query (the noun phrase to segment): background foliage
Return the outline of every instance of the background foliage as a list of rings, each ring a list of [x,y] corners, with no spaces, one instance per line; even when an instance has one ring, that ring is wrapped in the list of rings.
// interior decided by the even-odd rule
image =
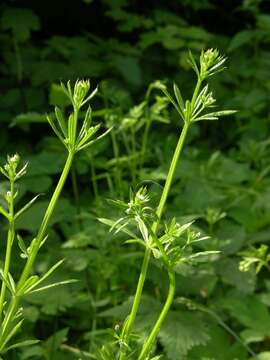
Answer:
[[[158,348],[166,360],[207,360],[250,359],[265,360],[270,358],[270,285],[267,258],[270,223],[269,109],[270,31],[269,2],[258,0],[231,1],[187,0],[158,1],[86,0],[74,2],[1,1],[0,25],[1,62],[0,143],[1,164],[7,153],[19,152],[30,163],[28,175],[22,183],[18,200],[42,193],[42,199],[18,221],[17,230],[27,241],[37,229],[52,185],[57,178],[64,160],[63,150],[46,123],[45,113],[51,112],[54,104],[64,108],[67,104],[58,82],[89,77],[94,85],[99,84],[99,94],[94,106],[94,116],[103,122],[103,128],[115,125],[112,134],[78,158],[59,204],[47,245],[40,255],[36,270],[41,273],[62,257],[66,258],[64,266],[54,275],[57,279],[78,278],[80,282],[27,298],[25,333],[20,336],[42,339],[41,343],[10,355],[11,359],[64,359],[89,358],[110,334],[109,329],[120,323],[127,313],[131,302],[128,298],[134,292],[142,255],[141,250],[134,245],[124,245],[124,237],[111,235],[95,218],[113,216],[115,212],[104,199],[118,197],[127,198],[130,185],[148,178],[155,193],[161,192],[159,185],[166,175],[168,161],[177,138],[178,117],[154,89],[150,96],[146,96],[148,86],[157,79],[179,84],[185,93],[190,94],[193,75],[185,58],[190,48],[197,57],[202,48],[215,47],[228,56],[228,70],[214,80],[213,86],[222,107],[238,109],[237,115],[210,124],[206,123],[194,126],[178,170],[167,214],[178,219],[196,217],[196,227],[212,237],[204,245],[206,249],[223,251],[218,261],[211,261],[196,268],[181,268],[177,277],[177,299],[159,337]],[[166,279],[161,276],[160,269],[152,263],[145,297],[136,326],[143,334],[154,319],[166,294]],[[153,122],[148,147],[140,167],[141,130],[149,113]],[[260,257],[264,265],[258,275],[253,264],[245,272],[238,270],[243,257]],[[12,265],[16,269],[21,261],[18,247],[16,260]],[[7,184],[1,179],[0,194],[5,194]],[[2,240],[7,223],[2,220],[0,231]],[[243,343],[249,346],[258,357],[252,357]],[[1,254],[6,245],[1,240]]]

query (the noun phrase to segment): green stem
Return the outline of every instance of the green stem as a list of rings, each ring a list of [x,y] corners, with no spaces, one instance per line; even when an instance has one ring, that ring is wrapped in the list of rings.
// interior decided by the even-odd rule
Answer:
[[[170,308],[174,298],[175,288],[175,276],[174,272],[172,268],[168,267],[169,287],[167,298],[162,310],[152,330],[143,347],[138,360],[144,360],[150,351],[153,344],[160,330],[161,326],[165,319]],[[179,155],[183,146],[184,141],[180,141],[181,137],[180,137],[179,141],[181,144],[180,151],[176,160],[176,164],[174,164],[174,157],[169,171],[168,178],[171,173],[171,178],[168,182],[168,190],[166,193],[165,187],[161,199],[157,212],[159,220],[162,213],[165,205],[173,177]],[[186,132],[187,132],[191,119],[194,106],[202,84],[202,79],[199,77],[195,88],[193,94],[191,102],[190,112],[186,120],[185,124],[187,127]],[[153,230],[156,232],[158,223]],[[185,125],[182,132],[184,132]],[[162,199],[164,193],[164,199]],[[184,134],[185,139],[186,134]],[[160,210],[160,216],[159,212]]]
[[[11,191],[9,210],[9,216],[10,218],[9,223],[6,252],[4,266],[3,279],[1,288],[0,303],[0,319],[1,319],[5,300],[6,286],[7,280],[8,282],[8,277],[10,265],[11,258],[12,246],[15,236],[14,214],[14,180],[11,180],[10,185],[10,193]]]
[[[167,200],[173,179],[176,168],[184,143],[188,131],[189,125],[188,121],[183,126],[175,151],[171,163],[159,204],[156,212],[158,220],[153,223],[152,228],[153,233],[156,233],[159,223],[161,217]],[[151,255],[151,251],[148,247],[145,251],[144,258],[140,274],[134,299],[130,315],[129,315],[123,336],[125,342],[128,344],[132,327],[133,326],[141,299],[142,292],[148,268]],[[124,360],[126,357],[124,348],[120,352],[120,360]]]
[[[32,241],[34,241],[33,246],[30,253],[23,271],[18,283],[18,289],[24,284],[28,277],[30,273],[37,255],[40,245],[45,236],[48,225],[63,187],[71,167],[74,156],[74,152],[69,152],[65,165],[58,183],[53,194],[45,214],[38,233],[36,239]]]
[[[131,311],[129,316],[128,317],[124,331],[123,337],[126,344],[127,343],[128,344],[131,331],[133,325],[135,320],[140,303],[144,284],[146,278],[147,272],[148,267],[151,255],[151,251],[148,247],[145,252],[143,261],[140,274],[134,299]],[[120,355],[119,359],[122,360],[126,359],[126,354],[125,349],[120,349]]]
[[[183,127],[176,147],[170,166],[163,191],[161,197],[157,210],[157,214],[158,220],[153,225],[152,229],[155,234],[165,206],[170,190],[173,179],[178,161],[183,148],[184,143],[189,127],[189,122],[185,122],[184,126]]]
[[[168,296],[165,304],[159,316],[157,321],[154,326],[149,336],[144,344],[141,352],[139,356],[138,360],[144,360],[149,353],[154,342],[166,317],[169,310],[173,301],[175,292],[175,276],[174,272],[171,268],[168,273],[169,275],[169,279],[170,283],[169,287]]]
[[[170,190],[179,158],[183,148],[184,143],[190,124],[193,109],[202,84],[202,79],[198,77],[196,86],[194,90],[191,102],[190,112],[185,120],[172,160],[170,166],[163,191],[160,200],[156,213],[157,215],[157,221],[154,222],[152,226],[152,232],[156,234],[161,217],[163,213]],[[141,299],[142,292],[151,255],[151,250],[146,249],[144,258],[138,283],[130,315],[127,322],[123,335],[124,341],[128,344],[132,327],[134,323]],[[167,299],[159,319],[154,328],[150,336],[156,336],[156,329],[159,329],[159,322],[163,322],[170,307],[173,299],[174,291],[174,286],[175,288],[173,277],[170,270],[169,274],[170,282],[169,292]],[[126,354],[125,350],[120,350],[120,360],[126,360]],[[151,338],[151,345],[153,339]]]
[[[192,98],[190,108],[190,114],[188,114],[188,119],[185,120],[188,122],[190,122],[194,108],[195,103],[199,93],[202,83],[203,80],[199,77],[198,77],[196,86],[195,87]]]
[[[5,340],[9,333],[9,330],[13,325],[14,327],[13,320],[19,305],[22,294],[20,294],[20,289],[22,288],[29,276],[33,267],[41,243],[45,236],[48,225],[65,182],[71,167],[74,156],[74,152],[69,152],[65,165],[58,183],[53,194],[43,219],[39,230],[37,236],[33,241],[31,245],[31,253],[30,253],[20,278],[18,282],[17,289],[17,294],[12,299],[10,303],[3,322],[2,325],[2,333],[0,339],[0,352],[3,348],[3,344],[5,344]]]

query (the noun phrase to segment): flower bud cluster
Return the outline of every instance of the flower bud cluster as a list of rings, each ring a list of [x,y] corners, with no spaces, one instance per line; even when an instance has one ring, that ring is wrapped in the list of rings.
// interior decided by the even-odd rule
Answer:
[[[145,205],[149,202],[150,198],[147,192],[147,188],[146,187],[142,187],[137,191],[135,195],[131,196],[131,198],[128,204],[127,203],[128,207],[126,210],[126,214],[129,215],[133,215],[140,214],[145,211],[143,210],[145,209],[150,209],[148,208],[149,207],[145,208]]]
[[[220,55],[218,50],[216,49],[209,49],[205,51],[202,51],[200,58],[200,75],[202,79],[204,79],[209,76],[211,76],[217,72],[221,71],[225,68],[221,66],[223,65],[223,64],[226,60],[227,59]]]
[[[18,172],[17,169],[20,162],[20,158],[18,154],[16,154],[12,156],[7,156],[7,160],[6,164],[2,167],[0,167],[0,171],[4,176],[13,181],[16,181],[26,173],[27,164],[25,164]]]
[[[74,86],[74,93],[73,98],[74,102],[79,109],[88,92],[90,88],[90,81],[88,80],[77,80]]]

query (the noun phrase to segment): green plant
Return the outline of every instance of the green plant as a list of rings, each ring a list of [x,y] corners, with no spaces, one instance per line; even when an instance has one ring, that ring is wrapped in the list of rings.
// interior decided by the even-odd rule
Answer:
[[[267,245],[263,244],[261,244],[259,248],[257,248],[253,246],[241,252],[240,251],[240,255],[244,258],[239,262],[239,267],[240,271],[246,272],[250,270],[250,268],[254,266],[257,274],[258,273],[259,273],[263,267],[268,268],[266,269],[270,270],[269,264],[270,258],[269,249]]]
[[[68,155],[60,178],[51,198],[36,236],[28,247],[24,242],[21,236],[17,234],[18,244],[22,252],[22,256],[26,261],[17,283],[13,278],[10,272],[10,265],[12,257],[12,247],[14,242],[16,229],[16,219],[31,207],[37,198],[37,196],[16,212],[14,209],[14,202],[18,193],[14,183],[26,173],[27,164],[18,170],[20,160],[18,155],[8,156],[6,165],[2,168],[0,168],[1,172],[10,182],[10,190],[6,193],[5,197],[7,205],[7,209],[1,207],[0,211],[9,222],[4,270],[1,270],[2,283],[0,301],[0,315],[1,319],[0,336],[0,353],[3,354],[11,349],[35,343],[36,341],[26,341],[10,345],[10,341],[19,330],[23,322],[23,315],[21,305],[22,300],[26,295],[44,290],[71,281],[66,281],[43,286],[39,286],[62,264],[63,260],[59,261],[40,277],[37,275],[31,275],[39,250],[45,242],[47,238],[47,229],[62,190],[70,170],[75,154],[81,150],[91,145],[104,136],[109,130],[101,135],[93,139],[94,136],[99,129],[100,124],[91,127],[91,107],[88,106],[82,126],[78,125],[81,108],[95,95],[97,90],[94,90],[89,96],[90,82],[77,80],[73,89],[68,81],[67,87],[62,84],[62,89],[72,104],[73,110],[70,114],[67,121],[61,110],[57,106],[55,109],[55,118],[48,116],[48,120],[52,128],[57,136],[67,149]],[[6,296],[6,289],[10,291],[10,296]]]
[[[197,82],[193,94],[192,99],[184,101],[178,86],[174,83],[174,92],[176,100],[173,99],[163,84],[159,82],[155,84],[167,97],[174,106],[184,123],[170,166],[158,207],[155,211],[146,205],[149,201],[149,197],[145,188],[141,188],[136,194],[132,196],[128,205],[118,200],[117,204],[126,208],[125,212],[126,216],[118,220],[111,228],[117,228],[117,232],[124,229],[131,219],[134,220],[140,232],[142,240],[138,240],[138,236],[128,233],[133,237],[133,241],[143,244],[145,248],[144,258],[131,311],[124,324],[122,332],[119,338],[120,349],[119,352],[119,359],[123,360],[127,359],[130,352],[130,345],[133,327],[141,300],[142,293],[150,258],[152,254],[161,261],[168,274],[169,280],[169,289],[167,299],[154,326],[151,331],[138,355],[139,360],[148,359],[154,343],[174,299],[175,287],[175,267],[181,262],[188,261],[202,255],[212,255],[217,253],[209,251],[187,256],[184,251],[190,247],[192,243],[205,239],[188,230],[192,223],[178,225],[174,219],[170,224],[165,224],[165,230],[161,229],[160,223],[171,187],[179,158],[182,151],[185,139],[189,128],[192,123],[203,120],[216,120],[221,116],[233,114],[235,111],[228,110],[222,111],[208,111],[215,106],[215,100],[207,84],[202,87],[203,81],[224,69],[225,58],[221,57],[217,50],[210,49],[206,51],[202,51],[200,58],[200,66],[198,67],[191,53],[189,55],[189,61],[197,76]],[[186,233],[186,240],[178,242],[182,235]]]

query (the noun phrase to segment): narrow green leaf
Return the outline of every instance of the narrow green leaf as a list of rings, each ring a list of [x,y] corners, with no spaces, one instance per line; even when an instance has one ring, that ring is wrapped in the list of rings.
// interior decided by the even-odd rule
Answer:
[[[99,129],[101,125],[102,124],[98,124],[98,125],[88,128],[90,129],[85,129],[86,132],[85,135],[77,145],[79,148],[85,144],[90,138],[94,136],[94,135]]]
[[[74,115],[73,113],[69,115],[68,122],[68,139],[71,140],[73,139],[73,129],[74,119]]]
[[[175,101],[169,93],[165,87],[161,87],[160,89],[173,105],[183,120],[185,119],[184,116],[184,115],[181,109],[177,104]]]
[[[189,54],[188,61],[199,78],[200,74],[198,67],[191,51],[189,49]]]
[[[14,327],[12,327],[9,333],[6,337],[4,341],[2,343],[0,348],[0,352],[6,351],[6,350],[5,346],[8,342],[19,330],[24,320],[19,321]],[[4,328],[3,331],[4,332],[6,328]]]
[[[36,344],[40,342],[40,340],[24,340],[26,341],[19,342],[12,345],[7,348],[6,347],[6,351],[10,351],[9,350],[21,347],[31,346]]]
[[[175,97],[176,97],[178,104],[182,111],[184,111],[184,101],[181,94],[179,87],[178,87],[175,82],[173,85]]]
[[[204,258],[214,255],[219,255],[220,253],[220,251],[204,251],[202,252],[198,252],[182,258],[181,259],[180,261],[192,261],[194,260],[200,262],[207,261],[208,259]]]
[[[78,281],[77,279],[69,279],[71,280],[67,280],[51,284],[50,284],[46,286],[29,291],[30,294],[35,293],[50,289],[51,288],[52,288],[63,285],[79,282]]]
[[[22,237],[18,234],[17,233],[17,238],[19,247],[22,252],[25,256],[26,257],[28,257],[28,253],[27,248]]]
[[[39,194],[36,196],[31,200],[21,209],[15,214],[14,219],[16,219],[31,207],[35,202],[41,194]]]
[[[136,243],[143,246],[144,248],[146,247],[146,243],[143,241],[139,239],[128,239],[130,240],[126,240],[125,243],[128,244],[134,244]]]
[[[26,163],[25,164],[16,175],[15,177],[15,181],[17,180],[26,174],[26,170],[28,166],[28,162]]]
[[[55,112],[56,118],[64,136],[66,137],[67,135],[67,127],[65,119],[63,113],[62,115],[62,111],[56,106],[55,107]]]
[[[33,289],[40,284],[54,272],[64,261],[64,259],[63,259],[59,261],[48,270],[40,279],[29,288],[29,292],[33,292]]]
[[[56,135],[65,146],[65,144],[64,139],[61,134],[57,128],[54,123],[54,120],[48,115],[47,114],[47,119],[51,127],[52,128]]]
[[[14,294],[15,296],[15,292],[14,290],[10,284],[8,280],[9,279],[5,279],[3,269],[0,269],[0,277],[1,279],[5,284],[13,296]]]
[[[82,102],[81,106],[83,106],[85,104],[95,96],[98,91],[98,87],[96,87],[92,93]]]
[[[0,213],[9,220],[10,218],[10,217],[7,211],[5,210],[4,209],[4,208],[0,206]]]
[[[70,99],[71,103],[72,103],[73,100],[71,96],[70,95],[69,91],[68,90],[64,84],[65,83],[60,82],[60,85],[65,95]]]
[[[79,134],[77,140],[78,143],[83,139],[87,132],[90,127],[90,126],[92,119],[92,111],[91,106],[89,106],[86,112],[85,118]]]
[[[21,287],[17,289],[17,292],[21,295],[27,294],[31,288],[35,286],[35,284],[37,284],[39,280],[39,277],[37,275],[33,275],[28,278]]]
[[[91,141],[90,141],[83,145],[78,148],[77,151],[79,151],[86,148],[87,147],[94,144],[96,142],[100,140],[104,137],[111,131],[113,127],[110,128],[102,134],[95,139]]]
[[[141,235],[142,235],[145,242],[148,243],[149,237],[149,233],[147,227],[141,218],[137,217],[139,218],[136,218],[136,221],[138,225]]]
[[[208,89],[208,85],[209,84],[205,85],[197,97],[196,102],[195,100],[194,108],[192,112],[192,115],[196,113],[198,109],[202,104],[202,97],[207,95]]]
[[[9,176],[7,172],[1,167],[0,166],[0,171],[5,177],[9,178]]]
[[[98,218],[98,222],[99,221],[104,224],[110,226],[112,229],[115,225],[115,221],[109,219],[103,218]],[[137,238],[136,234],[134,233],[128,229],[127,228],[123,228],[122,231],[131,237],[135,239]]]
[[[8,274],[8,281],[10,285],[11,290],[12,288],[12,293],[15,293],[16,291],[16,285],[14,280],[11,274],[9,272]]]
[[[222,116],[226,116],[234,114],[238,111],[235,110],[223,110],[225,111],[221,111],[213,112],[209,113],[194,119],[193,120],[194,122],[198,121],[207,120],[218,120],[218,118]]]

